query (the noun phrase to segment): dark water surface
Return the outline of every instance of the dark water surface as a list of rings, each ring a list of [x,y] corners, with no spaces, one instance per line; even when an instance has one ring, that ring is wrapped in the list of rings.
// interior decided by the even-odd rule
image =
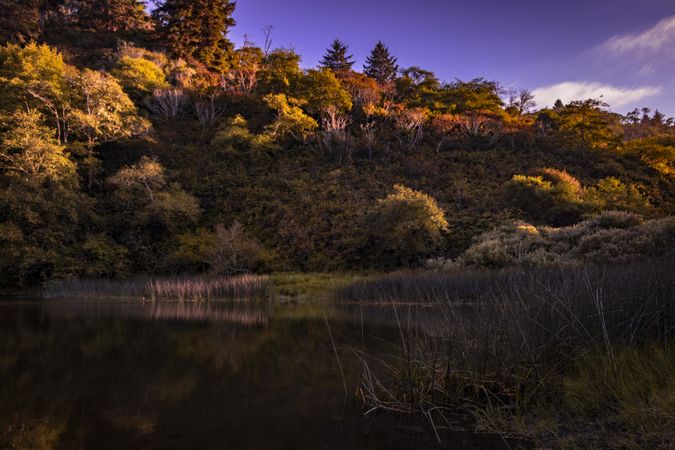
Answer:
[[[445,434],[441,446],[426,427],[380,417],[365,418],[357,392],[359,371],[351,347],[380,355],[394,352],[399,322],[412,315],[434,315],[429,309],[405,307],[395,313],[391,307],[279,305],[240,303],[224,304],[84,302],[21,302],[0,302],[0,448],[117,449],[341,449],[508,448],[499,438],[461,433]],[[341,376],[328,328],[338,348],[345,377]]]

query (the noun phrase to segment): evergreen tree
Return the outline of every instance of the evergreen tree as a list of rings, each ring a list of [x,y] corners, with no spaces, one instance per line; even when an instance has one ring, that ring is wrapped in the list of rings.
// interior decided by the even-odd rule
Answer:
[[[122,31],[130,31],[134,30],[147,29],[150,24],[149,18],[145,10],[146,2],[141,0],[79,0],[74,2],[77,12],[77,20],[78,24],[81,28],[114,33]]]
[[[388,48],[379,40],[367,59],[364,68],[364,74],[376,80],[380,83],[386,83],[394,80],[398,71],[397,58],[392,56]]]
[[[320,65],[325,68],[330,69],[336,72],[343,71],[347,71],[351,70],[354,63],[353,59],[353,55],[348,55],[349,46],[338,39],[334,40],[321,61]]]
[[[39,22],[40,0],[0,0],[0,41],[3,43],[9,42],[20,43],[24,43],[35,40],[39,37],[40,26]]]
[[[158,4],[158,8],[153,13],[157,23],[160,36],[175,56],[182,57],[194,57],[211,69],[219,71],[225,71],[230,64],[233,48],[233,44],[226,37],[228,30],[236,24],[232,16],[236,4],[228,0],[166,0]]]

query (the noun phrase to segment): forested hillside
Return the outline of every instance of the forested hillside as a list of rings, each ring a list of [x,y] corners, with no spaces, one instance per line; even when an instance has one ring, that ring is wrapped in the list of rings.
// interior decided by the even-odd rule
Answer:
[[[376,42],[364,68],[355,67],[346,41],[330,42],[319,68],[302,69],[301,56],[291,49],[273,47],[273,30],[269,28],[259,40],[236,48],[227,38],[236,4],[227,1],[165,0],[150,13],[142,1],[131,0],[0,0],[0,229],[0,281],[6,285],[34,285],[54,277],[122,277],[147,273],[186,274],[255,271],[340,271],[462,264],[496,266],[582,260],[601,261],[663,255],[675,248],[675,122],[657,111],[637,110],[624,116],[613,112],[599,99],[581,100],[540,109],[528,90],[509,91],[490,79],[442,80],[420,67],[398,67],[395,50]]]

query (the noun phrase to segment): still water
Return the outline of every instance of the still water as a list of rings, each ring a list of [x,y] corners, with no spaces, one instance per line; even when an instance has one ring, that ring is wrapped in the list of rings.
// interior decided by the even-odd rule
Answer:
[[[399,324],[412,315],[434,315],[421,307],[406,307],[394,312],[391,307],[352,305],[272,305],[268,303],[125,303],[115,302],[23,301],[0,303],[0,448],[79,449],[450,449],[508,448],[499,438],[454,432],[445,434],[440,445],[426,427],[377,413],[366,419],[357,393],[359,370],[352,348],[379,355],[395,352]]]

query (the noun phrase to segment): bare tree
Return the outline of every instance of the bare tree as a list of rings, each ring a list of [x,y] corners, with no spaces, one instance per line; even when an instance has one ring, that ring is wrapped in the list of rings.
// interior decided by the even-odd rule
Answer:
[[[153,96],[146,100],[146,106],[154,115],[161,119],[169,121],[173,121],[183,114],[189,103],[189,97],[182,88],[171,88],[169,89],[159,89],[155,90]]]
[[[530,112],[530,110],[536,106],[536,102],[534,100],[534,96],[531,91],[525,89],[515,90],[517,89],[512,89],[508,91],[509,98],[508,103],[508,107],[518,111],[519,115],[522,115],[526,113]]]
[[[338,165],[342,166],[347,161],[351,159],[352,147],[347,129],[351,121],[350,117],[340,112],[336,106],[330,105],[325,110],[322,119],[322,131],[318,134],[319,143],[327,149],[332,156],[336,157]]]
[[[271,38],[271,34],[273,29],[273,25],[268,25],[261,29],[263,30],[262,31],[265,39],[264,40],[263,53],[264,51],[264,59],[265,57],[266,59],[270,52],[272,47],[273,41]]]
[[[474,113],[462,115],[458,120],[459,130],[466,136],[470,138],[477,138],[483,141],[489,146],[496,144],[503,135],[503,125],[499,120],[486,114]]]
[[[217,92],[209,92],[209,94],[196,97],[192,99],[192,108],[202,128],[202,132],[205,132],[212,127],[219,118],[223,117],[227,109],[220,96]]]
[[[427,117],[426,111],[420,108],[413,108],[411,109],[404,109],[394,116],[394,119],[396,127],[403,132],[403,136],[399,136],[399,142],[402,148],[406,148],[408,151],[413,149],[422,139],[424,135],[424,131],[423,126],[426,121]]]

